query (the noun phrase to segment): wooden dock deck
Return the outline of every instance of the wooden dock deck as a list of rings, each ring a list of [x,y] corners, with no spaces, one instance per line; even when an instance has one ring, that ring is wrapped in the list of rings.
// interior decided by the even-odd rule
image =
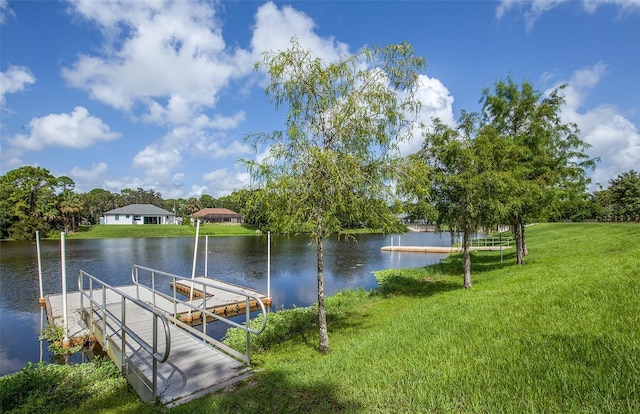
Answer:
[[[169,323],[171,340],[169,360],[158,364],[157,379],[157,397],[160,402],[167,405],[175,405],[251,376],[251,369],[245,364],[208,344],[202,339],[175,325],[175,323]],[[92,293],[96,301],[119,316],[122,311],[122,293],[154,307],[166,315],[170,320],[176,315],[175,319],[193,326],[202,323],[201,313],[190,309],[187,303],[202,308],[206,305],[208,311],[224,317],[246,314],[247,296],[208,286],[206,293],[196,287],[205,285],[195,283],[193,299],[189,301],[192,283],[183,279],[177,282],[176,290],[181,298],[176,302],[154,293],[143,286],[130,285],[113,287],[119,292],[108,289],[104,290],[94,289]],[[114,353],[114,349],[119,347],[118,333],[108,326],[105,333],[100,323],[94,323],[93,328],[88,327],[89,300],[85,297],[81,305],[81,292],[67,292],[67,324],[68,336],[72,344],[79,345],[96,339],[121,369],[132,385],[131,376],[140,378],[151,375],[153,360],[150,354],[142,351],[140,347],[127,342],[124,354],[121,349]],[[153,338],[152,317],[133,302],[127,301],[126,310],[126,326],[150,344]],[[64,298],[62,294],[46,295],[45,302],[48,323],[54,327],[63,327]],[[271,304],[271,298],[259,292],[209,278],[196,278],[249,295],[258,297],[267,307]],[[250,299],[250,310],[261,309],[256,299]],[[102,312],[94,312],[94,320],[100,320]],[[144,400],[144,391],[134,386]],[[174,284],[170,283],[171,292]]]
[[[206,343],[174,325],[170,323],[170,357],[166,362],[158,364],[157,376],[158,380],[157,398],[164,405],[171,406],[180,404],[247,378],[252,374],[251,369],[240,362],[206,344]],[[125,376],[129,379],[133,376],[152,378],[153,362],[151,355],[142,351],[140,347],[127,342],[125,356],[123,356],[118,346],[120,340],[119,333],[107,328],[107,337],[99,332],[102,346],[108,341],[107,352],[112,359],[126,366]],[[134,304],[127,303],[126,307],[127,319],[127,327],[149,343],[154,339],[150,315]],[[121,312],[121,302],[108,305],[111,311],[117,314]],[[101,327],[101,312],[95,312],[96,326]],[[137,389],[138,393],[142,396],[149,391]],[[131,381],[134,385],[137,381]]]
[[[246,311],[246,301],[244,296],[221,290],[206,291],[206,307],[208,311],[226,317],[242,314]],[[204,291],[198,287],[197,283],[193,284],[184,280],[179,280],[176,284],[176,290],[187,298],[192,297],[200,303],[204,303]],[[271,307],[272,299],[263,293],[250,289],[201,276],[193,279],[196,281],[212,281],[217,284],[222,283],[228,287],[232,287],[246,294],[250,294],[259,298],[265,306]],[[193,312],[190,314],[187,312],[179,312],[179,319],[184,322],[192,325],[196,325],[203,322],[199,312]],[[255,311],[260,309],[259,305],[256,300],[251,300],[249,304],[251,311]],[[173,289],[173,281],[168,284]],[[211,321],[214,319],[210,317],[206,321]]]

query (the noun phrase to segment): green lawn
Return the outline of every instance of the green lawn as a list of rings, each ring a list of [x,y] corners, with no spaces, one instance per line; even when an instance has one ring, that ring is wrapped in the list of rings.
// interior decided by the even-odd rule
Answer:
[[[148,224],[146,225],[104,225],[82,226],[77,232],[66,234],[67,239],[113,238],[137,238],[160,237],[182,237],[195,236],[196,230],[196,226],[178,225],[158,225]],[[200,235],[205,236],[252,235],[256,235],[256,229],[250,226],[236,225],[201,224],[200,229]],[[50,235],[51,238],[60,238],[60,233]]]
[[[325,356],[318,355],[314,309],[302,308],[270,314],[267,330],[253,340],[253,365],[258,371],[251,380],[229,391],[207,396],[174,408],[169,413],[311,412],[404,413],[640,413],[640,226],[632,224],[540,224],[528,228],[529,255],[524,266],[516,267],[512,251],[501,264],[498,252],[473,252],[473,289],[463,291],[460,256],[452,256],[441,264],[419,269],[392,270],[379,273],[380,288],[371,292],[360,290],[343,292],[328,299],[328,316],[332,352]],[[133,392],[123,387],[108,394],[71,405],[63,412],[161,412],[160,408],[141,404]],[[238,332],[231,333],[228,342],[236,347],[240,342]],[[0,396],[8,389],[6,377],[0,381]]]

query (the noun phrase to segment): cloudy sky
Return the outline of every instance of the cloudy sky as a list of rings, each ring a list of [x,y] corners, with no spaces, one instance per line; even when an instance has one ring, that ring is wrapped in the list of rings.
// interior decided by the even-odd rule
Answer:
[[[640,169],[640,0],[426,1],[295,1],[287,2],[233,1],[122,1],[74,0],[66,1],[0,0],[0,174],[25,165],[44,167],[56,176],[71,176],[79,193],[100,187],[116,193],[125,188],[153,189],[168,198],[208,195],[220,197],[249,184],[249,177],[237,159],[257,157],[243,139],[249,133],[282,129],[283,111],[276,112],[264,92],[263,75],[253,69],[262,51],[284,49],[295,35],[303,46],[329,62],[364,47],[408,41],[428,63],[422,80],[423,120],[437,116],[453,126],[461,111],[477,111],[482,90],[511,75],[516,81],[529,80],[541,93],[568,82],[563,118],[579,125],[582,139],[593,145],[588,154],[602,158],[591,178],[606,187],[609,180],[630,169]],[[421,146],[418,139],[403,149],[407,153]]]

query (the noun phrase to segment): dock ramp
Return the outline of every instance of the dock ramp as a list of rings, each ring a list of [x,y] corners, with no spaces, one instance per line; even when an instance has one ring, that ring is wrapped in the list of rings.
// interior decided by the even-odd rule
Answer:
[[[78,312],[87,329],[96,339],[145,402],[158,402],[168,406],[177,405],[251,376],[249,338],[250,334],[259,334],[266,326],[267,315],[264,295],[260,296],[256,292],[204,278],[195,280],[140,266],[134,265],[132,272],[132,285],[114,287],[81,270],[78,277]],[[219,321],[246,331],[246,352],[241,353],[207,335],[206,326],[212,321]],[[244,323],[235,322],[221,314],[213,298],[224,297],[234,296],[238,303],[240,296],[245,317]],[[257,329],[252,329],[249,325],[251,309],[257,309],[262,315],[262,325]],[[186,296],[178,291],[186,286],[202,293],[200,297]],[[240,308],[240,303],[226,305]]]

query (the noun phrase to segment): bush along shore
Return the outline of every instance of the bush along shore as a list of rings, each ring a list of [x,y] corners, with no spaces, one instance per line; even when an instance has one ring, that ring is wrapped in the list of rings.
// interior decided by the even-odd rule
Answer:
[[[378,289],[343,291],[327,299],[327,308],[332,352],[324,357],[317,352],[316,313],[313,307],[271,312],[265,333],[252,337],[252,364],[257,373],[250,379],[234,387],[170,409],[142,403],[108,360],[73,366],[31,365],[19,372],[0,378],[0,412],[120,413],[124,412],[173,413],[212,412],[225,413],[256,412],[385,412],[392,413],[439,412],[481,413],[515,412],[522,413],[640,413],[640,328],[640,226],[632,224],[539,224],[527,229],[529,253],[524,266],[516,266],[512,251],[505,254],[503,263],[498,252],[473,252],[473,289],[462,289],[461,256],[453,255],[436,265],[415,269],[390,270],[378,273]],[[225,342],[242,349],[243,333],[230,329]]]

